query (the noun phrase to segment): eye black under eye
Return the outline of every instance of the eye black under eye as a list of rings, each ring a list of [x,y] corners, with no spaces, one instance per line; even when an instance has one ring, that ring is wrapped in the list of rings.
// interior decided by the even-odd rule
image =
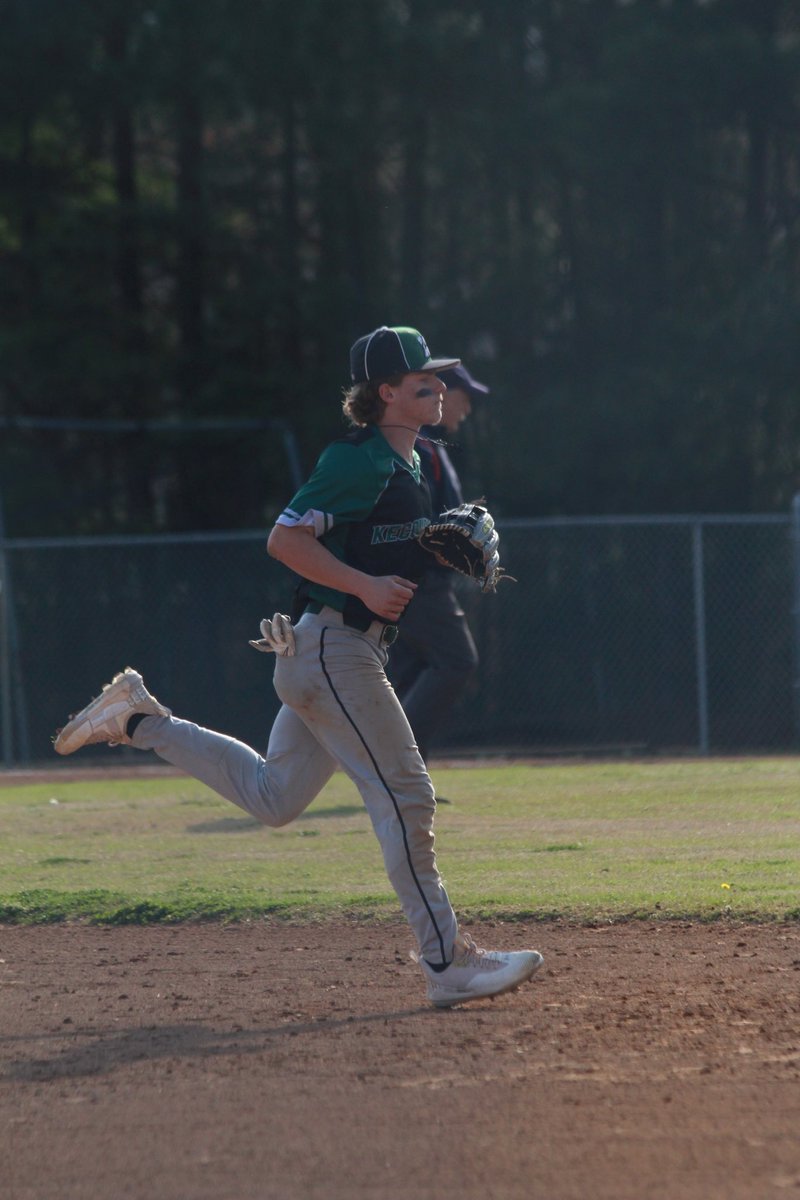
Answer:
[[[428,387],[421,387],[416,393],[416,398],[422,398],[430,396],[434,394],[433,389]]]

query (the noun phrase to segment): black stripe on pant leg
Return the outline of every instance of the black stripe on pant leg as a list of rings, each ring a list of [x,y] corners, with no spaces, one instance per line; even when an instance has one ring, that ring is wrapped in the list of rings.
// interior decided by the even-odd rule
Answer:
[[[442,958],[442,963],[446,962],[443,939],[431,908],[413,865],[406,829],[396,798],[384,777],[373,754],[364,737],[339,696],[327,669],[324,658],[326,626],[322,628],[320,639],[319,659],[324,675],[332,693],[343,714],[360,740],[374,768],[392,803],[401,828],[407,861],[413,879],[439,941]]]

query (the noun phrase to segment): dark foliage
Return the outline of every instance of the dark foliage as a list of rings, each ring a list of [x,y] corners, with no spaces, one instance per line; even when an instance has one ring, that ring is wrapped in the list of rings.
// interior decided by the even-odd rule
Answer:
[[[266,431],[249,435],[26,431],[8,425],[17,417],[152,420],[221,417],[288,419],[296,429],[306,467],[342,423],[338,407],[351,339],[382,322],[418,325],[438,353],[460,353],[493,394],[463,433],[465,461],[497,514],[784,510],[798,486],[800,343],[800,18],[793,0],[347,0],[98,0],[0,0],[0,252],[4,285],[0,293],[0,478],[9,532],[17,535],[116,529],[239,527],[266,522],[293,490],[280,440]]]

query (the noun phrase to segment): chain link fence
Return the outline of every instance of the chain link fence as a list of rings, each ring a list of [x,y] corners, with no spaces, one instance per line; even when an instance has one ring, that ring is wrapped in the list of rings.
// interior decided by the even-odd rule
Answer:
[[[611,753],[786,751],[798,741],[795,673],[798,609],[798,507],[793,515],[509,520],[499,523],[504,564],[517,581],[486,597],[464,580],[463,599],[480,653],[481,663],[438,740],[440,752]],[[0,539],[0,727],[3,766],[57,762],[49,744],[52,732],[125,664],[141,669],[152,690],[178,714],[231,734],[263,750],[278,706],[271,684],[272,660],[247,647],[261,617],[290,607],[293,578],[266,554],[264,532],[50,539]],[[108,756],[107,748],[96,747],[85,755]]]

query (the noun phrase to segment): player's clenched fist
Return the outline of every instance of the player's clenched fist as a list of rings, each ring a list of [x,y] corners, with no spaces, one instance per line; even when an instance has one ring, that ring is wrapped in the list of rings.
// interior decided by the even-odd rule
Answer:
[[[360,594],[360,598],[369,610],[390,623],[397,622],[416,591],[417,585],[399,576],[380,576],[378,577],[366,577],[365,584]]]

